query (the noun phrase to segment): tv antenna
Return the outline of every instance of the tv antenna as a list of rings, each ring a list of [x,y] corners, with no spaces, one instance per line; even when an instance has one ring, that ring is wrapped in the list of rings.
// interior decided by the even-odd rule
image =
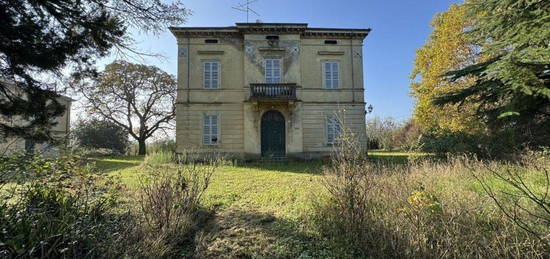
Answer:
[[[261,16],[257,12],[250,8],[250,4],[257,2],[259,0],[245,0],[246,2],[238,4],[238,5],[231,7],[234,9],[246,13],[247,23],[249,23],[249,14],[250,12],[258,16]]]

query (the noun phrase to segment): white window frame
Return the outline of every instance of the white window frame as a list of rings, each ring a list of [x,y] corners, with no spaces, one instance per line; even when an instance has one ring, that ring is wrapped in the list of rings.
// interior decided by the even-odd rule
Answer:
[[[220,137],[220,116],[217,114],[204,114],[202,118],[202,132],[201,137],[202,135],[201,141],[202,145],[209,146],[217,146],[221,142]],[[213,132],[212,127],[212,123],[214,120],[216,124],[216,128],[215,132]],[[206,121],[208,117],[208,123],[207,125]],[[216,140],[214,143],[214,136]]]
[[[337,115],[330,115],[326,117],[325,128],[326,134],[326,138],[325,138],[327,145],[334,145],[339,144],[339,135],[340,135],[342,131],[342,127],[341,122],[338,118]],[[334,136],[331,136],[331,129],[331,128],[335,127],[334,131],[336,131],[334,134],[333,132]]]
[[[282,62],[282,58],[278,57],[266,57],[264,60],[264,82],[267,83],[282,83],[282,66],[283,66]],[[270,73],[268,71],[267,65],[269,61],[273,61],[275,60],[279,61],[278,62],[279,66],[278,72],[279,74],[278,78],[273,75],[269,78],[268,79],[268,74],[272,74],[278,70],[272,69],[271,69],[273,73]],[[274,80],[277,79],[279,80]]]
[[[324,88],[329,89],[338,89],[341,87],[340,76],[340,61],[336,60],[327,60],[322,62],[322,76],[323,84]],[[329,71],[327,75],[327,64],[330,64],[330,73]]]
[[[220,60],[203,60],[202,63],[203,83],[203,88],[206,89],[219,89],[221,84],[221,65],[219,61]],[[212,64],[216,64],[217,66],[217,72],[216,70],[217,76],[216,85],[212,86],[213,81],[212,70],[209,71],[210,74],[207,77],[207,72],[206,65],[209,64],[211,68]]]

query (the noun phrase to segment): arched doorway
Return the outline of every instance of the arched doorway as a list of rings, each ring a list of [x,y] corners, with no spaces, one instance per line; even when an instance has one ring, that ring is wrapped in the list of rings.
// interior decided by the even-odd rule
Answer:
[[[285,156],[285,121],[284,117],[280,112],[273,110],[264,113],[261,120],[261,152],[262,156],[275,157],[280,157]]]

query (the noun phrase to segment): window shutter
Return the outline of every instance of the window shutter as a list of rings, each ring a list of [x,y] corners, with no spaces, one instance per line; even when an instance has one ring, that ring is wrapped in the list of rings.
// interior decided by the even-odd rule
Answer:
[[[204,87],[206,89],[211,89],[218,88],[219,82],[219,62],[204,62],[203,69],[203,73]]]
[[[268,83],[279,83],[281,80],[281,73],[280,69],[281,67],[281,63],[280,59],[265,59],[265,68],[264,66],[265,74],[265,82]]]
[[[336,116],[329,116],[327,120],[327,143],[329,144],[333,144],[337,142],[337,137],[338,139],[341,130],[341,126]]]
[[[218,116],[216,115],[212,115],[211,118],[211,137],[210,135],[211,144],[217,144],[219,139],[218,136]]]
[[[325,87],[330,89],[334,89],[339,88],[339,63],[337,62],[325,62],[324,65],[324,77]]]
[[[332,65],[332,88],[339,88],[339,65],[337,62],[333,62]]]
[[[211,65],[211,82],[210,84],[211,88],[218,88],[219,69],[219,65],[218,62],[212,62]]]
[[[280,83],[281,79],[280,81],[281,76],[280,73],[281,73],[280,68],[280,60],[278,59],[274,59],[273,62],[273,83]]]
[[[324,69],[325,87],[328,88],[332,88],[332,83],[331,70],[332,68],[331,63],[327,62],[325,63],[324,64]]]
[[[203,144],[205,145],[209,145],[210,143],[210,120],[209,116],[205,115],[203,121]]]
[[[203,140],[202,140],[204,145],[216,145],[219,141],[218,116],[216,115],[205,115],[203,121]]]
[[[203,70],[204,74],[203,76],[204,84],[204,88],[210,88],[210,82],[211,68],[211,64],[208,62],[204,62],[204,66]]]

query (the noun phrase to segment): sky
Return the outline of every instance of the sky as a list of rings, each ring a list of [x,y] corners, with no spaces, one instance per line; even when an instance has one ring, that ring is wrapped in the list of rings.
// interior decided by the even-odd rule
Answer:
[[[409,95],[409,78],[413,65],[416,50],[424,44],[431,31],[430,24],[434,15],[445,10],[453,3],[461,3],[463,0],[341,0],[337,1],[315,0],[259,0],[249,6],[261,16],[250,14],[250,22],[255,22],[257,18],[263,22],[308,23],[308,27],[360,28],[371,28],[373,32],[365,39],[363,50],[365,101],[375,108],[368,116],[391,117],[399,121],[404,121],[411,117],[415,101]],[[237,22],[246,22],[246,14],[230,8],[247,0],[183,0],[184,5],[191,10],[192,14],[183,26],[232,26]],[[151,58],[142,61],[159,67],[165,71],[175,75],[177,70],[177,47],[175,37],[167,31],[157,36],[135,33],[136,47],[142,50],[162,54],[164,59]]]

